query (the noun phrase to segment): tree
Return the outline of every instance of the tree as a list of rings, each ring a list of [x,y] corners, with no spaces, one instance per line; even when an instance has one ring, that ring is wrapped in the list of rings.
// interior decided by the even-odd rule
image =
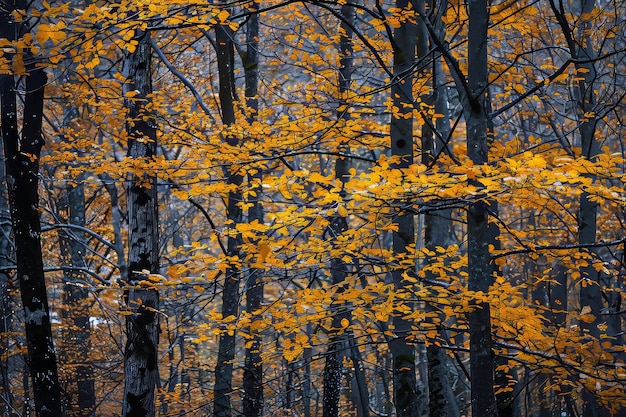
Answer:
[[[488,71],[487,58],[489,14],[486,1],[477,0],[469,2],[468,59],[468,93],[469,108],[465,109],[466,114],[468,158],[475,164],[487,164],[489,149],[487,103]],[[494,383],[494,357],[491,333],[490,304],[478,302],[475,307],[469,314],[470,352],[470,365],[472,380],[471,396],[472,414],[488,417],[498,415],[493,387]],[[488,291],[494,281],[492,264],[488,246],[493,242],[492,228],[489,224],[490,209],[488,201],[481,199],[470,204],[467,213],[468,253],[468,290],[473,291]]]
[[[427,15],[426,11],[426,1],[419,1],[417,8],[420,17],[418,21],[418,56],[423,63],[433,54],[430,73],[424,69],[421,73],[433,85],[423,96],[422,101],[425,108],[420,110],[424,121],[421,127],[421,163],[427,166],[444,164],[439,160],[451,156],[450,143],[450,119],[448,107],[448,95],[443,70],[441,53],[436,53],[436,42],[431,37],[442,38],[443,23],[440,17],[447,6],[447,1],[435,2]],[[459,414],[458,406],[451,390],[448,373],[448,359],[445,351],[440,345],[446,341],[446,332],[442,323],[446,318],[440,315],[433,324],[440,334],[439,340],[429,342],[427,349],[429,405],[429,415],[441,417]],[[431,211],[425,212],[423,217],[424,231],[424,247],[429,251],[436,252],[437,247],[448,247],[455,243],[452,237],[452,209],[446,208],[444,203],[444,208],[431,207]],[[430,268],[425,268],[421,275],[428,282],[435,284],[439,278]],[[438,262],[428,256],[424,262],[424,266]],[[429,118],[431,109],[437,117]],[[429,33],[429,25],[434,33]],[[428,19],[428,25],[424,19]]]
[[[413,162],[413,119],[411,114],[413,110],[413,94],[412,89],[416,50],[416,40],[417,32],[415,18],[411,16],[415,9],[413,1],[397,0],[396,7],[407,14],[394,31],[392,41],[394,63],[393,68],[394,77],[391,86],[391,95],[394,105],[394,111],[391,117],[390,133],[391,141],[391,154],[397,158],[396,168],[408,168]],[[423,406],[420,402],[415,367],[416,362],[414,336],[410,335],[410,323],[403,318],[402,309],[394,316],[393,323],[395,335],[389,343],[393,358],[394,392],[394,402],[398,416],[420,416]],[[397,230],[393,234],[393,251],[396,256],[401,256],[407,252],[409,247],[415,244],[414,215],[409,212],[399,212],[397,219]],[[405,285],[403,275],[415,273],[409,270],[396,269],[391,272],[395,289],[402,292]]]
[[[83,233],[72,229],[70,224],[80,229],[85,229],[86,218],[84,185],[80,176],[76,184],[70,183],[66,184],[57,203],[59,221],[68,227],[59,231],[59,247],[64,268],[63,275],[64,281],[65,307],[62,315],[67,328],[60,352],[60,363],[66,365],[64,381],[64,404],[67,415],[90,416],[95,412],[96,395],[94,389],[93,367],[90,361],[89,353],[92,347],[90,339],[91,329],[89,310],[90,299],[88,290],[84,285],[86,275],[83,271],[87,266],[85,259],[85,253],[87,246]],[[61,130],[65,129],[72,130],[72,123],[79,119],[78,109],[67,102],[63,109]],[[72,84],[70,76],[62,75],[67,84],[66,88]],[[62,169],[67,167],[57,167]]]
[[[233,32],[229,26],[220,24],[215,26],[215,40],[217,59],[219,83],[219,100],[222,119],[224,141],[230,146],[235,148],[238,144],[239,140],[234,131],[228,129],[236,123],[235,112],[234,55]],[[235,353],[235,336],[234,331],[221,331],[215,375],[214,402],[213,412],[216,417],[229,417],[233,414],[229,395],[232,389],[232,383],[233,361]],[[222,317],[227,318],[237,317],[239,313],[239,290],[241,279],[241,272],[236,260],[239,255],[239,247],[242,238],[234,231],[228,235],[225,255],[229,258],[229,265],[225,273],[222,297]],[[243,178],[236,164],[224,168],[227,184],[232,187],[228,193],[226,205],[226,216],[230,224],[234,228],[243,221],[243,215],[241,205],[243,200],[240,188]]]
[[[7,355],[11,352],[9,348],[10,340],[9,334],[12,330],[12,325],[13,317],[9,289],[11,285],[11,279],[10,268],[14,266],[13,250],[11,242],[11,216],[9,206],[7,184],[5,177],[4,149],[0,149],[1,154],[0,161],[0,264],[0,331],[2,348],[0,348],[0,354]],[[0,365],[0,382],[2,389],[2,404],[0,409],[0,413],[9,415],[10,411],[13,406],[13,396],[10,381],[10,369],[8,360],[4,360]]]
[[[68,415],[87,416],[93,415],[96,399],[94,389],[93,369],[90,363],[89,352],[91,348],[91,335],[89,309],[89,291],[83,287],[85,262],[84,260],[85,242],[76,231],[65,230],[60,233],[60,249],[66,268],[63,275],[65,280],[65,308],[63,318],[69,321],[61,355],[67,362],[68,367],[66,385],[66,411]],[[68,185],[66,194],[61,197],[59,208],[66,216],[63,220],[69,224],[84,227],[85,223],[85,206],[84,187],[79,184],[75,186]]]
[[[55,350],[53,340],[41,249],[38,188],[39,158],[44,141],[42,134],[42,120],[44,109],[44,88],[48,80],[43,65],[30,50],[30,46],[26,46],[11,57],[15,63],[14,68],[22,75],[26,75],[24,85],[25,89],[22,128],[20,133],[18,125],[17,90],[16,74],[4,72],[0,77],[1,127],[5,159],[6,178],[16,254],[16,272],[20,285],[20,292],[25,318],[25,326],[29,363],[34,395],[35,409],[38,416],[61,416],[61,400]],[[26,10],[25,3],[1,2],[0,7],[0,37],[12,43],[24,42],[29,23],[23,24],[16,21],[21,10]]]
[[[349,304],[344,300],[337,300],[333,308],[337,310],[333,317],[329,334],[328,350],[325,354],[323,416],[339,416],[344,368],[344,357],[350,359],[354,373],[353,394],[352,399],[359,417],[369,416],[369,395],[366,384],[360,351],[356,345],[354,332],[349,328],[352,319]],[[349,137],[351,133],[345,122],[351,119],[349,98],[351,94],[351,87],[354,70],[353,44],[354,28],[356,14],[353,5],[342,5],[339,16],[341,17],[338,51],[339,57],[337,126],[340,132],[345,129],[345,135]],[[348,213],[344,203],[348,198],[345,186],[349,179],[351,162],[348,157],[351,152],[350,144],[340,142],[337,149],[343,154],[335,159],[334,173],[336,182],[341,185],[337,210],[330,219],[327,231],[331,241],[341,241],[348,230]],[[330,277],[335,292],[341,295],[349,284],[346,280],[356,266],[346,261],[345,256],[335,255],[330,261]]]
[[[251,325],[249,331],[251,339],[246,346],[246,357],[244,366],[243,385],[244,390],[243,413],[245,417],[260,417],[263,413],[264,396],[263,391],[263,366],[261,354],[262,346],[262,337],[254,332]],[[253,13],[249,18],[247,25],[246,38],[246,50],[242,57],[242,63],[245,74],[245,93],[247,109],[249,113],[246,121],[250,124],[256,122],[259,110],[258,102],[259,28],[259,16],[255,13],[259,6],[257,2],[253,2],[251,9]],[[246,285],[246,313],[253,315],[261,309],[264,295],[263,268],[250,268]],[[262,202],[262,189],[259,185],[264,173],[260,171],[251,176],[251,182],[257,182],[252,204],[248,211],[248,222],[252,224],[264,224],[264,212]]]
[[[130,176],[127,192],[129,231],[128,277],[124,296],[129,313],[126,318],[125,375],[125,384],[123,410],[123,417],[155,416],[155,391],[158,381],[159,292],[149,285],[151,274],[158,275],[160,271],[159,258],[157,185],[155,176],[148,173],[142,175],[132,172]],[[137,30],[135,37],[137,44],[135,51],[124,56],[123,73],[127,81],[122,88],[128,112],[126,126],[128,138],[128,157],[146,162],[155,157],[157,148],[155,123],[150,114],[148,103],[152,94],[151,59],[151,51],[150,36],[148,32]]]
[[[595,136],[596,127],[598,122],[596,115],[596,104],[595,81],[597,77],[594,61],[597,55],[594,50],[593,41],[589,33],[592,26],[589,18],[595,7],[595,0],[586,0],[573,4],[572,14],[579,20],[574,24],[577,34],[572,31],[562,3],[558,7],[554,1],[549,2],[565,38],[570,55],[575,62],[576,71],[584,75],[578,78],[575,95],[578,104],[577,113],[579,122],[578,129],[580,137],[580,155],[591,160],[597,158],[600,152],[600,146]],[[582,311],[587,311],[594,316],[594,320],[581,319],[580,325],[585,334],[592,337],[597,342],[600,338],[600,328],[603,322],[602,316],[603,302],[599,271],[591,265],[581,267],[580,307]],[[591,245],[596,244],[598,203],[585,191],[580,195],[578,217],[578,242],[583,245]],[[608,411],[598,404],[593,388],[586,386],[583,395],[584,402],[582,416],[608,416]],[[592,249],[591,253],[597,255],[597,250]]]

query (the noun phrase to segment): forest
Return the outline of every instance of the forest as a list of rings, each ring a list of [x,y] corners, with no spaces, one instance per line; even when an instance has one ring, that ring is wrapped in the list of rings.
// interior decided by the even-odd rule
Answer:
[[[0,0],[0,411],[3,417],[293,416],[298,417],[626,417],[626,32],[625,0],[17,0]]]

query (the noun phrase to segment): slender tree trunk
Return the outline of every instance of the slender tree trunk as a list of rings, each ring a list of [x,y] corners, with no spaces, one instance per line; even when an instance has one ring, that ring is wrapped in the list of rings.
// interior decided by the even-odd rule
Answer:
[[[80,268],[85,267],[84,253],[85,249],[85,242],[77,233],[64,230],[59,233],[61,253],[64,265],[70,268],[64,271],[64,305],[63,316],[67,323],[65,327],[67,331],[61,352],[66,362],[66,411],[69,416],[92,416],[95,411],[95,397],[93,373],[89,358],[91,347],[90,337],[89,292],[83,285],[84,275],[81,271],[72,267]],[[74,186],[68,186],[59,206],[60,210],[66,213],[67,223],[85,227],[85,217],[84,188],[82,184]]]
[[[244,396],[243,401],[243,413],[245,417],[260,417],[263,413],[264,398],[263,393],[263,368],[261,354],[262,344],[262,336],[251,330],[251,344],[246,347],[246,354],[243,379]],[[242,58],[245,77],[245,92],[246,102],[249,113],[247,122],[251,123],[257,119],[258,110],[258,60],[259,14],[251,14],[247,24],[246,41],[246,53]],[[264,295],[263,268],[249,268],[246,290],[246,310],[251,315],[262,307]],[[261,201],[262,197],[262,190],[260,186],[255,190],[256,195],[248,212],[248,223],[255,223],[264,224],[264,213]],[[260,184],[263,173],[259,171],[252,179]],[[255,2],[253,6],[256,10],[258,6]]]
[[[313,353],[313,349],[310,347],[305,347],[303,354],[303,372],[304,376],[302,386],[302,397],[303,417],[311,417],[311,400],[312,396],[311,391],[311,364]],[[306,334],[308,338],[313,332],[313,325],[309,322],[306,326]]]
[[[243,413],[245,417],[260,417],[263,413],[264,398],[263,393],[263,368],[261,354],[262,344],[262,339],[261,335],[255,333],[251,333],[250,345],[246,347],[246,355],[244,368],[243,381],[244,396],[243,401]],[[251,268],[247,279],[246,300],[246,309],[251,315],[262,307],[264,288],[262,273],[262,269]],[[249,210],[249,221],[258,220],[261,224],[263,221],[263,209],[261,203],[257,199]],[[260,191],[257,191],[257,198],[260,197]]]
[[[394,59],[393,69],[394,75],[392,82],[391,94],[395,111],[392,115],[390,129],[392,155],[400,157],[400,161],[393,168],[405,168],[413,163],[413,119],[410,114],[413,110],[413,102],[412,85],[413,79],[411,66],[415,63],[417,30],[414,21],[408,19],[401,22],[400,26],[394,30],[392,46]],[[393,396],[397,417],[416,417],[422,415],[423,406],[420,402],[416,374],[416,361],[415,346],[408,339],[412,324],[399,315],[394,315],[393,320],[395,336],[389,343],[393,362]],[[415,242],[414,217],[411,213],[400,213],[396,222],[399,230],[392,235],[394,255],[402,255]],[[405,271],[393,270],[392,275],[394,286],[400,292],[405,285],[402,275]],[[396,7],[401,10],[415,7],[406,0],[396,0]]]
[[[595,6],[595,0],[582,0],[570,3],[571,10],[575,18],[574,31],[567,20],[568,15],[565,11],[564,3],[556,3],[551,0],[550,4],[564,36],[572,59],[587,61],[586,63],[576,62],[576,70],[582,70],[583,76],[578,78],[578,85],[574,90],[578,106],[577,110],[579,122],[578,129],[581,141],[581,156],[590,160],[595,159],[600,152],[598,140],[594,137],[597,121],[595,114],[596,94],[594,87],[597,75],[593,62],[595,55],[591,33],[592,29],[589,17]],[[589,265],[581,268],[581,281],[579,298],[581,309],[587,309],[596,319],[590,322],[580,321],[580,328],[585,334],[589,335],[593,342],[598,343],[600,338],[600,331],[598,325],[603,322],[602,314],[603,304],[598,272],[589,261]],[[580,195],[578,218],[578,243],[583,244],[596,244],[598,203],[589,198],[588,193],[584,192]],[[608,411],[598,403],[594,391],[595,387],[586,386],[582,392],[583,404],[582,417],[598,417],[608,415]],[[591,249],[591,255],[595,257],[595,251]]]
[[[365,369],[363,359],[360,351],[356,343],[356,339],[354,338],[354,334],[350,331],[348,341],[354,374],[353,383],[353,390],[355,393],[355,405],[357,412],[357,417],[370,417],[369,403],[369,393]]]
[[[175,346],[179,340],[173,340],[168,337],[170,344],[168,351],[169,373],[167,380],[167,398],[164,391],[161,391],[160,400],[161,405],[160,410],[160,414],[166,416],[168,415],[169,405],[169,399],[175,397],[171,396],[176,391],[176,386],[180,381],[177,364],[175,362]],[[167,333],[170,334],[169,323]],[[182,363],[182,359],[181,361],[178,363]]]
[[[595,101],[594,82],[597,75],[592,63],[576,65],[577,69],[585,69],[583,77],[578,83],[577,96],[579,125],[578,129],[581,137],[581,156],[590,160],[594,160],[600,152],[600,147],[595,135],[595,131],[597,120],[595,116]],[[600,343],[600,326],[606,319],[602,316],[603,304],[602,291],[599,272],[595,268],[590,261],[587,266],[581,268],[580,303],[581,309],[589,308],[591,313],[596,318],[592,322],[580,321],[580,328],[587,334],[592,337],[595,343]],[[578,240],[580,244],[596,244],[598,203],[590,198],[589,194],[585,192],[580,195],[578,219]],[[580,37],[580,41],[575,50],[571,51],[574,58],[592,60],[595,55],[590,34],[591,26],[586,15],[591,13],[595,6],[595,0],[581,0],[581,14],[577,29]],[[609,411],[598,403],[594,389],[587,386],[583,392],[583,417],[601,417],[609,415]],[[597,251],[591,250],[592,255],[597,256]]]
[[[469,100],[470,108],[466,109],[467,141],[468,155],[475,165],[487,164],[489,147],[487,132],[488,121],[486,100],[488,81],[487,52],[487,32],[489,21],[487,0],[469,0],[468,69],[468,85],[471,96]],[[494,356],[492,348],[490,306],[486,303],[477,303],[475,310],[469,313],[470,347],[471,396],[472,416],[493,417],[498,415],[494,390]],[[468,250],[468,282],[469,290],[487,292],[493,281],[493,273],[488,246],[493,240],[493,233],[489,226],[489,206],[486,200],[479,200],[469,205],[467,216]]]
[[[323,417],[337,417],[339,413],[339,407],[342,389],[343,362],[348,346],[347,334],[341,321],[352,320],[347,306],[343,304],[333,306],[341,311],[333,314],[332,328],[329,340],[329,344],[325,359],[324,376],[324,384]],[[349,5],[342,5],[341,13],[345,20],[341,22],[339,48],[340,59],[339,80],[339,100],[341,111],[336,115],[339,121],[347,120],[350,116],[346,109],[346,96],[349,91],[352,80],[352,74],[354,70],[353,63],[352,31],[351,26],[354,21],[354,8]],[[343,291],[343,284],[348,274],[349,265],[340,257],[331,259],[331,280],[338,293]],[[348,230],[347,218],[337,213],[332,218],[328,231],[330,238],[334,240]],[[349,162],[346,158],[338,157],[335,164],[335,177],[343,184],[347,181]],[[340,194],[343,200],[346,196],[346,192],[343,186]],[[341,147],[343,151],[349,151],[349,145]]]
[[[447,152],[447,143],[444,143],[450,132],[448,102],[446,87],[441,66],[441,56],[434,56],[432,70],[430,75],[432,80],[432,92],[421,99],[423,103],[434,104],[436,113],[441,115],[434,124],[426,123],[422,126],[422,137],[421,141],[422,163],[428,166],[436,164],[439,157]],[[436,417],[456,416],[460,413],[449,384],[446,353],[436,340],[427,341],[428,384],[429,396],[429,416]],[[424,215],[424,246],[433,252],[437,246],[446,247],[451,246],[451,209],[444,208],[440,210],[434,210]],[[418,20],[418,31],[417,42],[419,58],[425,60],[430,52],[429,34],[426,25],[426,0],[418,0],[418,10],[425,16]],[[435,20],[434,27],[442,26],[439,18],[440,8],[446,9],[447,1],[443,1],[430,8],[430,14]],[[438,279],[431,271],[425,273],[426,283]],[[426,259],[424,263],[427,264],[430,260]],[[435,132],[431,126],[436,127]]]
[[[111,226],[113,230],[114,238],[113,242],[115,251],[117,258],[117,264],[120,277],[126,277],[128,273],[127,261],[125,255],[124,240],[122,236],[122,219],[119,194],[114,180],[107,175],[99,175],[100,180],[110,196],[111,214]]]
[[[125,385],[123,409],[123,417],[151,417],[155,415],[155,390],[158,382],[159,298],[158,290],[140,287],[139,282],[148,279],[147,274],[159,272],[158,206],[156,178],[148,173],[140,177],[131,173],[127,195],[129,225],[128,286],[125,292],[127,308],[132,314],[126,316],[127,341],[125,348]],[[128,141],[128,158],[148,160],[156,155],[156,126],[146,109],[149,96],[152,92],[151,65],[151,50],[149,33],[137,31],[135,39],[139,42],[135,51],[124,56],[123,73],[127,80],[123,88],[128,115],[127,127]],[[129,97],[128,92],[135,92],[135,96]]]
[[[8,358],[9,342],[10,338],[9,334],[12,330],[12,325],[13,315],[11,305],[11,298],[9,293],[10,279],[11,279],[9,271],[14,268],[14,259],[11,238],[11,221],[5,174],[5,161],[3,149],[0,146],[0,357],[4,358]],[[11,389],[8,360],[4,359],[0,361],[0,415],[11,415],[11,410],[13,406],[13,396]]]
[[[41,228],[39,217],[39,202],[38,187],[40,151],[44,143],[42,135],[42,121],[44,106],[44,90],[47,78],[43,67],[36,66],[36,58],[26,52],[23,62],[30,62],[24,70],[29,74],[25,78],[25,89],[22,130],[19,134],[16,101],[17,87],[14,75],[0,74],[1,127],[6,163],[6,177],[16,253],[17,273],[25,319],[25,326],[30,373],[32,380],[35,408],[38,417],[59,417],[62,413],[61,400],[55,349],[53,343],[40,240]],[[16,41],[22,34],[17,31],[25,25],[15,22],[13,12],[18,9],[27,9],[28,5],[5,1],[0,1],[0,37]]]
[[[234,82],[234,58],[233,31],[227,26],[218,24],[215,28],[215,38],[219,76],[219,98],[222,115],[222,122],[226,129],[235,123],[235,114],[234,103],[235,99]],[[215,372],[214,401],[214,417],[230,417],[232,413],[230,398],[232,387],[233,360],[235,353],[235,333],[221,332],[219,339],[217,362]],[[241,272],[236,266],[230,265],[226,271],[222,296],[222,317],[237,316],[239,311],[239,290],[241,278]],[[242,200],[242,194],[239,189],[243,179],[240,174],[225,168],[224,172],[227,177],[227,184],[235,191],[229,191],[227,199],[227,218],[233,228],[243,220],[242,210],[239,204]],[[229,258],[238,257],[241,240],[240,236],[229,233],[227,243],[227,254]],[[237,137],[227,134],[225,139],[230,146],[237,146],[239,142]]]
[[[294,378],[297,372],[296,367],[296,363],[288,361],[285,358],[284,363],[286,376],[284,379],[284,400],[283,407],[285,413],[292,413],[295,405],[295,383]]]
[[[84,272],[71,267],[82,268],[86,266],[84,256],[86,243],[83,235],[69,229],[62,229],[59,233],[59,239],[62,262],[68,269],[64,269],[64,300],[63,319],[67,322],[65,326],[66,331],[60,355],[66,368],[65,373],[65,401],[66,413],[70,416],[90,416],[94,414],[96,401],[92,366],[90,359],[91,342],[90,337],[89,291],[83,286]],[[78,185],[68,185],[62,190],[59,205],[60,219],[69,224],[85,227],[85,199],[82,178],[78,178]],[[63,112],[63,127],[67,128],[71,126],[73,120],[79,117],[77,109],[72,105],[65,105]],[[64,76],[66,84],[72,82]]]

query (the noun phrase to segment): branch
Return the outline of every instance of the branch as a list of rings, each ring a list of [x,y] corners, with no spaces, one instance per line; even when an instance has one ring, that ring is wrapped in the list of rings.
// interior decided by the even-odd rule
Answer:
[[[425,17],[426,13],[422,6],[420,11],[418,8],[418,15],[427,29],[430,36],[438,51],[442,54],[450,69],[450,73],[453,79],[460,97],[461,102],[465,112],[467,112],[469,108],[474,108],[477,104],[476,98],[472,95],[464,75],[457,60],[452,55],[448,47],[439,36],[429,19]]]
[[[192,82],[187,79],[185,75],[176,69],[167,58],[163,52],[156,43],[153,38],[150,38],[150,42],[152,47],[168,70],[182,82],[190,91],[194,96],[198,104],[207,115],[215,122],[215,120],[210,110],[204,102],[200,94],[195,87]]]
[[[115,245],[100,235],[85,227],[73,224],[63,224],[59,223],[57,224],[53,224],[42,227],[42,232],[49,231],[57,229],[71,229],[79,231],[87,234],[91,236],[106,246],[115,251],[116,249]],[[74,238],[77,240],[81,240]]]
[[[193,198],[189,197],[188,201],[201,212],[210,225],[212,229],[215,233],[217,233],[216,226],[214,222],[212,220],[209,214],[200,204],[196,202]],[[227,251],[218,235],[217,241],[221,249],[224,254],[227,254]]]
[[[83,272],[91,276],[95,279],[102,284],[109,284],[109,281],[103,278],[99,275],[92,271],[87,267],[69,266],[54,266],[50,267],[44,267],[44,273],[60,271],[78,271]],[[16,270],[16,265],[14,264],[0,267],[0,273],[7,273]]]
[[[626,243],[626,238],[622,238],[622,239],[610,241],[602,241],[593,243],[581,244],[548,245],[536,246],[533,248],[528,248],[513,250],[492,255],[490,259],[495,259],[511,255],[531,253],[548,250],[556,250],[579,249],[587,249],[616,246]]]
[[[87,267],[69,266],[57,266],[55,267],[48,267],[44,268],[44,272],[67,271],[79,271],[87,274],[96,279],[99,283],[104,284],[109,284],[109,281],[92,271]]]

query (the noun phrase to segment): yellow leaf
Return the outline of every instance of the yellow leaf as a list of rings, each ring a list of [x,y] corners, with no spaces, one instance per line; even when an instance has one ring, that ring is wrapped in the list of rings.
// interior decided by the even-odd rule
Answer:
[[[55,26],[43,23],[38,25],[37,32],[35,36],[37,41],[42,45],[47,41],[50,40],[57,42],[65,39],[67,35],[63,30],[63,25],[55,25]]]
[[[230,13],[226,10],[221,10],[218,14],[218,16],[217,16],[220,22],[225,22],[228,18],[230,15]]]
[[[580,316],[580,320],[584,322],[589,324],[595,321],[596,317],[592,314],[585,314]]]
[[[267,256],[270,252],[271,250],[270,246],[265,243],[260,243],[259,246],[259,250],[260,258],[261,260],[265,260]]]

